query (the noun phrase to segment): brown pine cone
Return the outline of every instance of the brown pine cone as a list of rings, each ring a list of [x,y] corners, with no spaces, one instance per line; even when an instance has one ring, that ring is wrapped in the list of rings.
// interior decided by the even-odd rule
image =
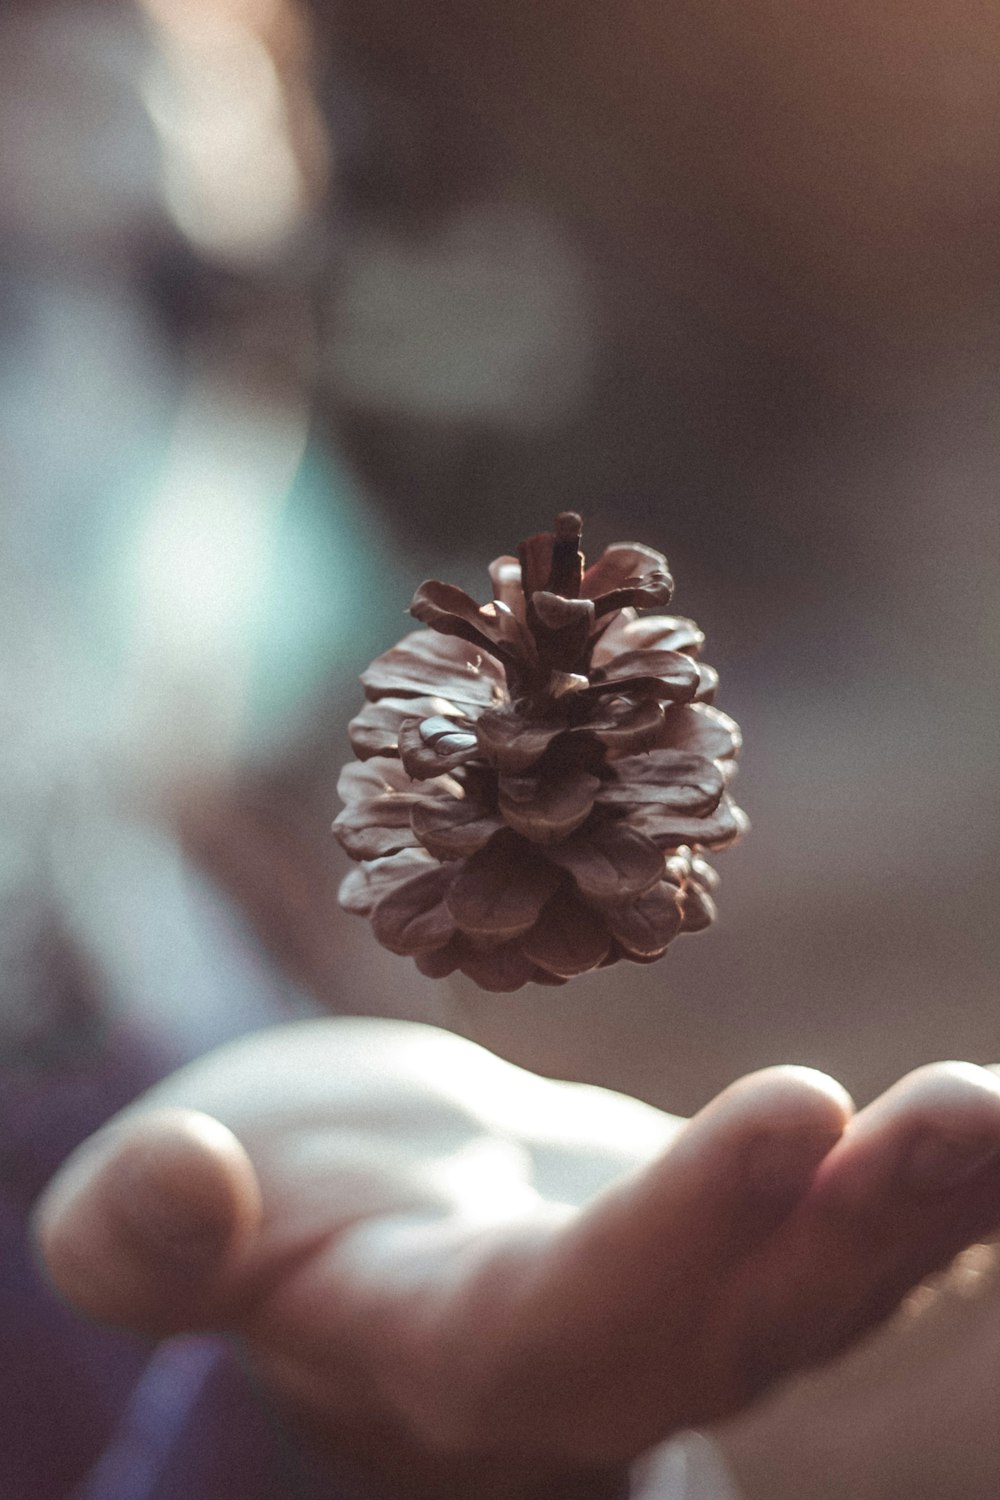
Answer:
[[[691,620],[639,611],[668,606],[674,588],[664,556],[636,543],[615,544],[584,572],[579,515],[563,513],[554,532],[537,535],[491,565],[494,601],[481,607],[458,588],[432,580],[419,587],[409,611],[424,625],[374,662],[361,678],[369,701],[349,727],[357,760],[344,768],[337,790],[345,803],[333,830],[357,866],[343,881],[339,899],[346,910],[370,917],[376,938],[394,953],[413,955],[422,973],[439,978],[458,968],[487,990],[515,990],[530,981],[552,984],[623,958],[646,964],[659,958],[679,931],[697,931],[712,923],[717,876],[701,852],[728,846],[745,830],[747,820],[726,793],[741,742],[737,724],[710,705],[718,677],[696,658],[704,636]]]

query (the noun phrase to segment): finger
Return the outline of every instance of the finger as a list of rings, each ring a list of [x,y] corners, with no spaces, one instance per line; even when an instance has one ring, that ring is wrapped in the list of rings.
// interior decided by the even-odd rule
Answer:
[[[98,1320],[156,1334],[210,1326],[223,1320],[235,1275],[254,1237],[261,1213],[260,1189],[250,1160],[234,1135],[216,1119],[192,1110],[171,1109],[120,1120],[100,1131],[73,1154],[47,1189],[36,1211],[35,1230],[43,1261],[56,1288],[79,1310]]]
[[[960,1250],[1000,1226],[1000,1081],[990,1071],[965,1064],[938,1064],[915,1071],[858,1114],[818,1172],[813,1191],[779,1236],[745,1268],[720,1314],[746,1326],[741,1367],[747,1380],[738,1400],[769,1382],[776,1372],[828,1357],[889,1314],[913,1286],[951,1261]]]
[[[451,1265],[436,1270],[434,1288],[424,1296],[414,1271],[413,1237],[395,1302],[391,1276],[382,1273],[382,1301],[366,1320],[372,1368],[391,1372],[397,1400],[408,1403],[407,1419],[437,1445],[557,1453],[566,1464],[609,1461],[636,1451],[628,1416],[640,1404],[657,1437],[671,1426],[680,1393],[700,1384],[699,1367],[690,1356],[720,1281],[783,1223],[808,1189],[818,1165],[838,1140],[851,1113],[850,1100],[832,1080],[806,1069],[770,1069],[734,1085],[682,1129],[664,1155],[599,1197],[582,1213],[469,1246],[461,1244]],[[400,1370],[402,1350],[413,1368]]]
[[[599,1197],[549,1247],[514,1309],[531,1329],[538,1358],[551,1333],[554,1346],[565,1347],[566,1328],[592,1368],[608,1338],[609,1318],[617,1323],[608,1352],[617,1357],[622,1329],[630,1329],[638,1350],[648,1337],[636,1322],[667,1312],[676,1331],[680,1313],[677,1294],[681,1286],[692,1322],[701,1297],[712,1292],[723,1269],[773,1234],[808,1190],[818,1166],[840,1138],[852,1112],[849,1097],[831,1079],[807,1069],[773,1068],[744,1079],[730,1087],[684,1127],[664,1154]]]

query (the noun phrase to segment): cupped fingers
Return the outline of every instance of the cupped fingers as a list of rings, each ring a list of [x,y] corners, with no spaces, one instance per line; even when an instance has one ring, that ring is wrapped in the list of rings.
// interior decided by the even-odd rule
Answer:
[[[941,1063],[912,1072],[857,1115],[819,1169],[812,1190],[772,1244],[755,1257],[727,1298],[729,1321],[739,1321],[732,1301],[742,1299],[746,1333],[743,1362],[748,1388],[764,1386],[775,1372],[827,1358],[894,1310],[908,1291],[930,1274],[948,1264],[959,1251],[1000,1226],[1000,1080],[988,1070],[964,1063]]]

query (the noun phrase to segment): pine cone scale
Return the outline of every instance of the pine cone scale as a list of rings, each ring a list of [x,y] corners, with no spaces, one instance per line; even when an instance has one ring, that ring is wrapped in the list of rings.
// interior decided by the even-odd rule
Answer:
[[[640,651],[655,649],[682,653],[689,656],[696,656],[705,640],[704,634],[693,621],[683,617],[655,615],[625,621],[617,631],[609,631],[595,650],[593,659],[595,666],[603,666],[605,657],[609,652]]]
[[[603,717],[598,717],[571,732],[592,737],[604,746],[610,760],[617,756],[654,748],[660,740],[664,723],[664,710],[662,704],[650,697],[633,704],[627,700],[609,705]]]
[[[680,891],[669,882],[663,881],[630,905],[613,908],[608,915],[610,930],[621,947],[629,957],[651,960],[661,955],[681,929],[682,911],[679,903]]]
[[[630,827],[646,834],[660,849],[667,850],[687,845],[718,851],[727,847],[743,835],[747,827],[745,815],[725,796],[713,814],[707,817],[686,816],[682,814],[664,813],[660,805],[639,808],[628,815],[627,821]]]
[[[713,761],[735,760],[742,745],[742,738],[738,725],[728,716],[713,706],[704,704],[674,705],[665,709],[663,733],[661,739],[661,747],[693,752]]]
[[[399,757],[408,775],[417,780],[429,780],[454,770],[475,756],[478,747],[476,735],[439,716],[433,716],[425,719],[409,718],[402,721],[399,728],[397,742]]]
[[[515,713],[488,709],[476,721],[476,732],[480,749],[485,759],[503,773],[517,773],[526,770],[538,761],[557,737],[566,732],[567,726],[563,721],[524,724]]]
[[[542,913],[538,921],[525,938],[522,946],[527,958],[540,968],[559,978],[570,979],[598,967],[611,950],[611,936],[605,924],[576,896],[569,894],[553,899]]]
[[[450,940],[456,930],[456,923],[446,903],[446,897],[456,877],[457,867],[453,865],[436,865],[431,869],[416,875],[382,897],[375,906],[371,915],[373,932],[380,943],[394,953],[409,956],[422,952],[439,950]]]
[[[462,799],[448,798],[421,801],[411,809],[410,818],[411,829],[421,845],[437,858],[444,860],[468,857],[486,845],[492,837],[506,826],[499,816],[493,816],[474,799],[467,797]]]
[[[623,823],[610,821],[599,824],[584,836],[575,836],[545,849],[546,858],[572,876],[578,893],[585,902],[601,906],[618,904],[639,897],[663,878],[665,871],[664,855],[649,838]]]
[[[498,808],[508,826],[532,843],[548,844],[558,842],[575,832],[588,818],[593,808],[596,795],[601,785],[599,778],[582,771],[563,773],[553,771],[546,775],[523,774],[515,776],[504,776],[499,779]]]
[[[368,861],[392,855],[409,848],[420,848],[421,842],[411,827],[409,809],[400,806],[398,799],[374,799],[346,810],[335,821],[334,830],[344,850],[354,859]]]
[[[521,988],[536,977],[538,971],[532,960],[527,957],[520,942],[507,942],[494,947],[480,947],[469,941],[453,939],[457,961],[456,966],[483,989],[495,992],[511,992]]]
[[[508,832],[504,831],[464,863],[447,895],[447,905],[457,927],[470,936],[504,941],[527,932],[536,922],[542,909],[560,883],[560,872],[540,858],[526,859],[512,843]],[[511,881],[512,859],[517,859],[517,880]]]
[[[399,732],[404,722],[414,717],[445,717],[457,722],[467,722],[462,713],[454,704],[440,697],[384,697],[366,703],[363,709],[351,720],[348,731],[352,748],[360,762],[377,756],[392,758],[399,756]]]
[[[359,863],[350,870],[341,883],[339,891],[339,900],[342,907],[349,912],[367,917],[381,898],[416,874],[435,868],[436,862],[423,847],[396,852],[396,854]]]
[[[503,669],[493,657],[469,643],[441,637],[430,630],[412,632],[396,646],[375,660],[360,678],[367,697],[374,699],[384,697],[440,695],[459,707],[478,711],[504,700],[506,693]]]
[[[617,543],[606,548],[601,558],[584,572],[579,590],[584,598],[596,599],[617,593],[633,585],[640,586],[651,577],[669,579],[672,586],[666,558],[660,553],[640,543]]]

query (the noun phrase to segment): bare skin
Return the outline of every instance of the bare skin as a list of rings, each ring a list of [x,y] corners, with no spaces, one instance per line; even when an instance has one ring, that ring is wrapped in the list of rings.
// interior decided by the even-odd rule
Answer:
[[[258,1034],[206,1057],[162,1083],[78,1150],[51,1185],[37,1213],[40,1244],[54,1283],[89,1316],[152,1333],[219,1327],[236,1333],[291,1419],[316,1446],[414,1497],[522,1499],[618,1495],[629,1462],[676,1430],[736,1413],[786,1373],[825,1360],[894,1310],[911,1287],[1000,1223],[1000,1083],[986,1070],[954,1063],[918,1070],[857,1115],[840,1086],[811,1070],[777,1067],[738,1081],[688,1123],[606,1090],[539,1079],[452,1035],[405,1023],[329,1019]]]
[[[799,1379],[715,1434],[747,1500],[902,1500],[992,1500],[1000,1491],[1000,1438],[996,1413],[1000,1391],[1000,1261],[996,1247],[980,1244],[963,1254],[938,1285],[921,1287],[891,1326],[809,1378]]]

